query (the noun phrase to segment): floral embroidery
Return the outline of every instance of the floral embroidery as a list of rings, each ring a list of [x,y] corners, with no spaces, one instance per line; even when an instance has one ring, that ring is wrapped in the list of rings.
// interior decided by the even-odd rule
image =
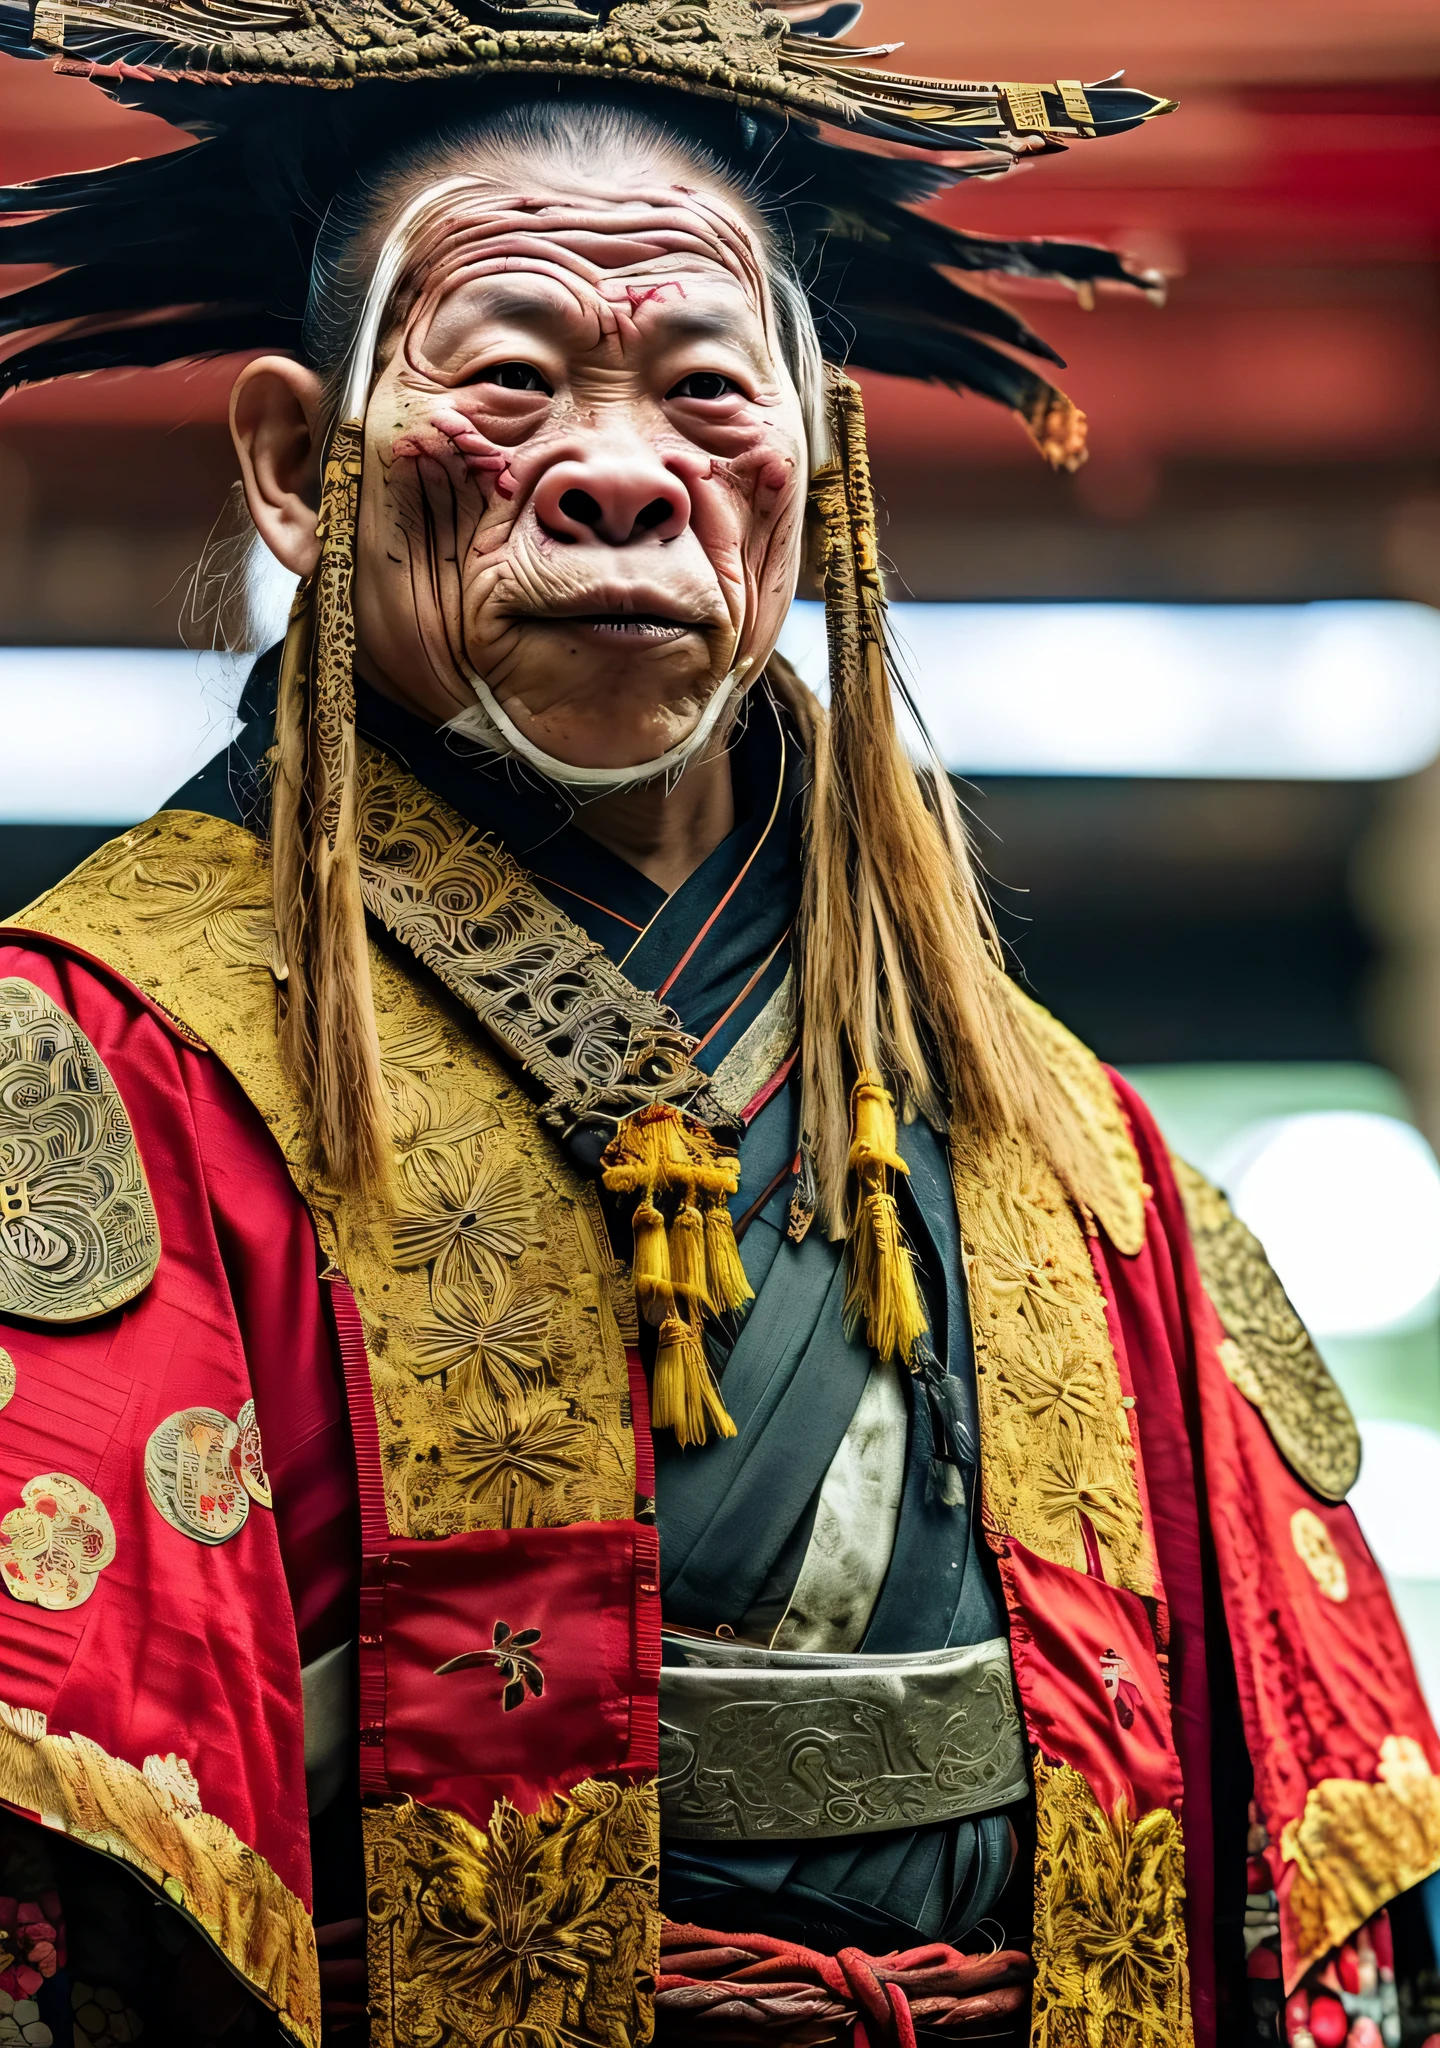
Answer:
[[[454,1431],[457,1472],[472,1499],[493,1502],[504,1527],[528,1526],[542,1493],[579,1467],[586,1438],[584,1427],[574,1419],[569,1401],[555,1389],[518,1392],[504,1387],[494,1391],[480,1384],[467,1384],[461,1391],[461,1416]]]
[[[370,1907],[369,1964],[372,2048],[410,2048],[417,2042],[445,2042],[448,2047],[583,2048],[583,2044],[647,2044],[654,2028],[648,1995],[658,1963],[659,1916],[654,1897],[658,1859],[658,1809],[654,1787],[588,1780],[529,1816],[501,1800],[484,1831],[452,1813],[406,1801],[368,1808],[364,1815]]]
[[[530,1627],[513,1633],[506,1622],[497,1620],[494,1624],[491,1647],[460,1654],[435,1669],[435,1675],[446,1675],[488,1665],[492,1666],[505,1682],[501,1701],[503,1711],[510,1712],[524,1703],[527,1693],[538,1699],[544,1692],[544,1674],[533,1646],[541,1640],[542,1630]]]
[[[1037,1759],[1036,1972],[1032,2012],[1031,2048],[1130,2048],[1141,2042],[1188,2048],[1192,2038],[1186,1963],[1183,1853],[1179,1821],[1164,1807],[1132,1819],[1122,1801],[1113,1816],[1106,1815],[1078,1771]]]

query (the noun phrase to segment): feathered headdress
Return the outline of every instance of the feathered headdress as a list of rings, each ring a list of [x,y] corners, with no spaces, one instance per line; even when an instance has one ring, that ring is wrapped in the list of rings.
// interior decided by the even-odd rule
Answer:
[[[1081,139],[1117,133],[1169,110],[1170,103],[1119,83],[947,84],[873,67],[896,47],[853,48],[835,41],[860,15],[854,0],[763,7],[750,0],[597,0],[593,6],[406,0],[38,0],[0,0],[0,51],[43,59],[196,136],[198,147],[0,190],[0,263],[54,266],[57,274],[0,300],[0,391],[54,376],[253,348],[300,347],[312,254],[328,202],[379,154],[459,119],[506,80],[572,79],[578,84],[646,86],[729,111],[721,150],[751,174],[785,217],[828,355],[858,367],[973,389],[1016,410],[1057,467],[1076,464],[1084,436],[1066,400],[1022,358],[1061,359],[1015,314],[959,281],[976,273],[1063,281],[1088,298],[1098,280],[1154,288],[1105,250],[1074,243],[999,240],[960,233],[910,210],[942,186]]]
[[[850,1234],[849,1315],[865,1323],[873,1349],[933,1379],[923,1306],[893,1198],[898,1156],[890,1084],[932,1110],[947,1099],[990,1130],[1028,1128],[1082,1199],[1105,1180],[1040,1054],[1026,1044],[969,867],[954,797],[942,775],[922,787],[897,737],[859,392],[836,362],[976,391],[1015,410],[1055,468],[1084,460],[1084,417],[1031,360],[1061,361],[1019,316],[961,280],[978,275],[1058,280],[1091,300],[1097,281],[1156,289],[1106,250],[1074,243],[993,240],[953,230],[913,210],[945,185],[1148,120],[1171,104],[1119,83],[944,83],[875,68],[892,51],[839,44],[861,12],[852,0],[596,0],[593,6],[441,0],[34,0],[0,0],[0,52],[45,59],[196,138],[171,154],[0,190],[0,263],[47,266],[51,274],[0,301],[0,392],[55,376],[250,349],[306,349],[305,314],[318,237],[329,205],[378,160],[528,90],[645,96],[733,169],[783,224],[829,361],[830,451],[811,488],[832,661],[830,718],[816,725],[802,933],[805,1135],[821,1217]],[[282,1039],[314,1115],[316,1150],[336,1183],[383,1189],[390,1155],[358,866],[351,590],[370,366],[358,365],[325,454],[318,568],[296,598],[282,666],[272,821],[277,926],[289,976]],[[671,1305],[655,1412],[686,1440],[728,1425],[698,1339],[706,1288],[690,1288],[682,1329],[669,1283],[650,1292]],[[606,1178],[674,1152],[686,1187],[705,1131],[681,1144],[657,1106],[621,1127]],[[739,1173],[734,1161],[714,1168],[723,1193]]]

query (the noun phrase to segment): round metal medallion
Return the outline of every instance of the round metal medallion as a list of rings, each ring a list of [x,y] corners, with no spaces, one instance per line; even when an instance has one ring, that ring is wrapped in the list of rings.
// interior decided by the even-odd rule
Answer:
[[[193,1406],[170,1415],[154,1430],[146,1445],[144,1471],[149,1498],[161,1516],[183,1535],[212,1546],[238,1535],[248,1516],[251,1501],[234,1456],[242,1434],[237,1423],[216,1409]]]
[[[238,1419],[239,1434],[238,1459],[240,1477],[247,1492],[256,1504],[267,1509],[273,1508],[271,1484],[264,1465],[262,1444],[253,1399],[248,1399],[241,1407]]]
[[[90,1597],[100,1573],[116,1556],[115,1532],[107,1510],[97,1496],[68,1475],[53,1473],[32,1478],[21,1490],[21,1506],[11,1509],[0,1522],[0,1581],[14,1598],[56,1611],[76,1607]]]

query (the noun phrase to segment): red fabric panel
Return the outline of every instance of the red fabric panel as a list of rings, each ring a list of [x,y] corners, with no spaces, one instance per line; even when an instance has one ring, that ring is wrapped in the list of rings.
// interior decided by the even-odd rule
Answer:
[[[311,1218],[264,1123],[220,1061],[202,1058],[191,1098],[213,1222],[249,1367],[303,1663],[353,1637],[360,1561],[359,1515],[349,1418],[330,1320],[318,1276],[320,1256]]]
[[[1309,1788],[1327,1777],[1375,1782],[1382,1743],[1387,1736],[1409,1737],[1419,1743],[1433,1769],[1440,1769],[1440,1749],[1385,1582],[1348,1506],[1328,1506],[1300,1482],[1277,1452],[1263,1418],[1229,1381],[1218,1353],[1224,1331],[1200,1281],[1169,1162],[1146,1119],[1147,1168],[1181,1282],[1193,1341],[1209,1515],[1260,1813],[1271,1836],[1270,1865],[1282,1902],[1282,1944],[1287,1988],[1301,1972],[1283,1903],[1295,1868],[1283,1862],[1278,1845],[1283,1827],[1302,1813]],[[1301,1508],[1318,1517],[1345,1566],[1349,1591],[1343,1603],[1325,1597],[1296,1550],[1290,1519]]]
[[[1197,2048],[1206,2048],[1215,2038],[1214,1946],[1214,1822],[1212,1809],[1210,1680],[1207,1666],[1204,1527],[1207,1513],[1198,1453],[1200,1426],[1192,1342],[1167,1220],[1151,1201],[1146,1208],[1147,1241],[1137,1257],[1122,1257],[1103,1238],[1091,1240],[1094,1263],[1108,1307],[1112,1336],[1131,1395],[1146,1480],[1147,1518],[1166,1595],[1171,1718],[1184,1787],[1187,1927]],[[1165,1158],[1162,1140],[1144,1104],[1119,1076],[1110,1076],[1129,1118],[1148,1182],[1154,1185],[1156,1153]]]
[[[0,1513],[16,1502],[24,1482],[55,1469],[94,1489],[114,1520],[118,1553],[82,1606],[58,1614],[0,1598],[0,1700],[45,1711],[54,1733],[78,1731],[132,1764],[172,1750],[190,1759],[205,1806],[266,1858],[292,1890],[308,1902],[310,1888],[298,1655],[275,1516],[256,1506],[238,1535],[218,1546],[204,1546],[173,1529],[149,1502],[142,1469],[147,1438],[166,1415],[189,1405],[212,1405],[234,1417],[253,1389],[211,1205],[203,1197],[225,1089],[213,1057],[186,1044],[120,980],[48,944],[0,946],[0,974],[28,978],[71,1014],[105,1061],[129,1112],[155,1201],[162,1241],[161,1265],[150,1288],[125,1308],[81,1326],[0,1325],[17,1369],[17,1396],[0,1417]],[[236,1122],[254,1129],[256,1114],[236,1096]],[[286,1449],[279,1416],[271,1462]]]
[[[495,1800],[505,1796],[526,1812],[588,1777],[655,1768],[657,1756],[659,1658],[647,1653],[651,1636],[659,1648],[656,1532],[633,1523],[587,1523],[558,1528],[477,1532],[434,1542],[394,1538],[371,1568],[384,1592],[385,1717],[384,1764],[388,1787],[488,1824]],[[544,1691],[506,1712],[501,1704],[504,1679],[490,1656],[497,1622],[514,1632],[539,1630],[533,1650],[544,1674]],[[466,1653],[481,1654],[475,1666],[438,1675],[437,1668]]]
[[[1000,1565],[1012,1606],[1011,1651],[1031,1737],[1047,1757],[1079,1769],[1107,1814],[1122,1800],[1132,1814],[1161,1807],[1181,1811],[1181,1775],[1171,1744],[1170,1713],[1146,1604],[1136,1595],[1095,1577],[1043,1559],[1011,1538]],[[1118,1656],[1130,1674],[1125,1704],[1130,1725],[1125,1726],[1101,1680],[1104,1662]]]

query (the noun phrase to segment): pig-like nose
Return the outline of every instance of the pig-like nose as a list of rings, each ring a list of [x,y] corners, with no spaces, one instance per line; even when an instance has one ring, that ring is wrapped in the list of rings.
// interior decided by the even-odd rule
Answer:
[[[647,538],[669,540],[686,530],[692,505],[685,484],[647,448],[596,448],[592,453],[552,465],[537,488],[534,501],[538,519],[549,533],[566,541],[600,541],[618,548]]]

